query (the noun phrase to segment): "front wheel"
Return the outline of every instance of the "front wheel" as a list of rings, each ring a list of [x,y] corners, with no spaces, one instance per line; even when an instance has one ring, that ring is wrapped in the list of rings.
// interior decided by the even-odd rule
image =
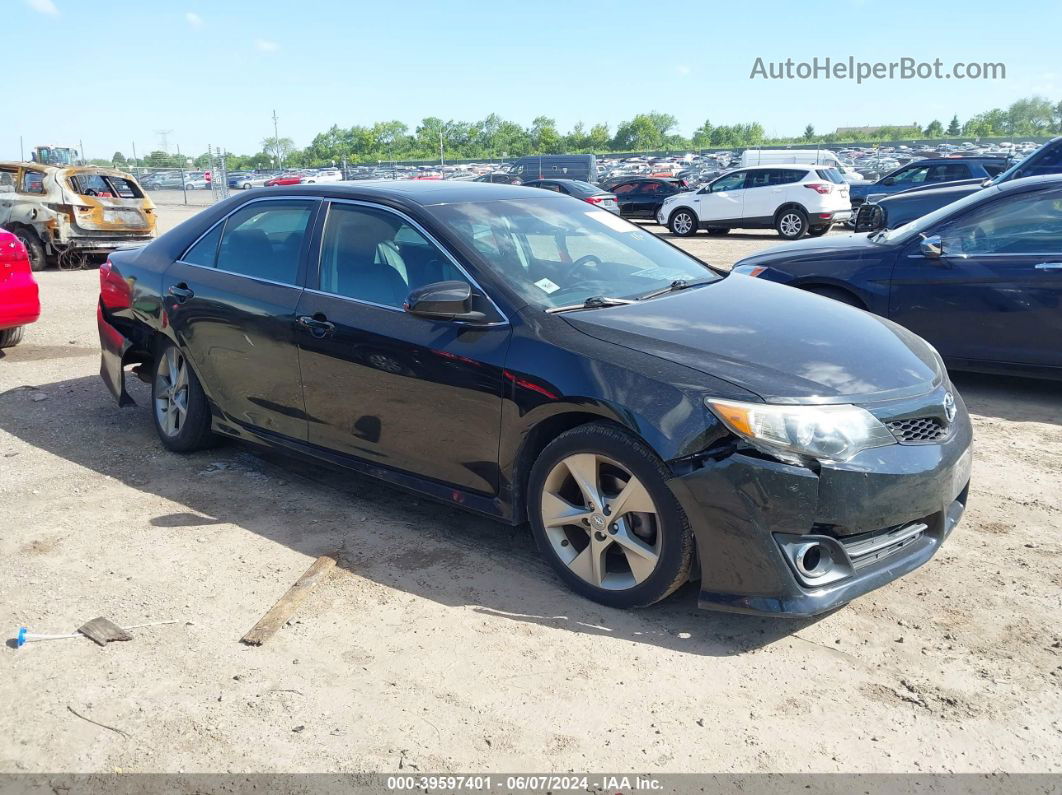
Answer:
[[[155,369],[152,385],[153,418],[157,432],[164,446],[175,452],[190,452],[212,446],[216,439],[211,431],[211,419],[209,405],[198,379],[183,352],[170,342],[166,342],[161,348],[155,362]]]
[[[688,579],[695,545],[686,515],[665,482],[671,476],[666,467],[645,443],[618,427],[595,422],[566,431],[546,447],[532,468],[528,492],[528,512],[537,545],[562,580],[577,593],[610,607],[625,608],[647,606],[668,596]]]
[[[698,229],[698,222],[691,210],[681,209],[674,212],[669,220],[668,226],[670,230],[674,235],[682,237],[687,237],[695,235]]]
[[[17,327],[0,330],[0,348],[4,348],[13,347],[18,344],[22,340],[24,333],[24,326]]]
[[[44,247],[40,240],[34,231],[20,227],[13,232],[16,237],[21,241],[26,248],[32,272],[36,272],[43,271],[47,264],[47,260]]]
[[[808,229],[808,219],[806,213],[798,208],[790,208],[782,211],[777,217],[775,227],[779,235],[787,240],[797,240],[804,236]]]

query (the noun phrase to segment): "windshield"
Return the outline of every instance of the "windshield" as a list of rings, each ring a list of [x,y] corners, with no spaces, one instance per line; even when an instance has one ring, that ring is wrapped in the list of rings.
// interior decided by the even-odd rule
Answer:
[[[440,205],[427,208],[496,272],[506,283],[532,305],[547,309],[581,303],[592,297],[636,298],[679,281],[700,282],[722,278],[707,266],[646,231],[606,211],[593,208],[575,199],[549,198]]]
[[[908,239],[929,229],[950,215],[982,200],[982,193],[987,189],[979,190],[925,215],[907,224],[875,234],[871,233],[871,239],[875,242],[890,242]]]

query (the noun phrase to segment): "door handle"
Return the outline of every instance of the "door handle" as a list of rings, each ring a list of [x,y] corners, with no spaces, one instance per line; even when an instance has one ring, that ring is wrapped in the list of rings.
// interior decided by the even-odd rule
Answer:
[[[321,338],[331,335],[334,331],[335,327],[334,323],[327,321],[322,314],[317,316],[300,316],[296,319],[298,324],[309,331],[314,337]]]
[[[1062,270],[1062,262],[1046,262],[1035,265],[1035,269],[1048,271],[1051,270]]]
[[[194,292],[183,283],[179,284],[173,285],[168,288],[168,294],[176,299],[178,303],[183,303],[194,296]]]

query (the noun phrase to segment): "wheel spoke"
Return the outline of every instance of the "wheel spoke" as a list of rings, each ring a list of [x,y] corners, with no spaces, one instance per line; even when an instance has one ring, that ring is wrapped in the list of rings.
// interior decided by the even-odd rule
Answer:
[[[610,512],[613,522],[627,512],[655,513],[655,507],[652,499],[645,488],[635,476],[631,478],[618,496],[609,503]]]
[[[175,392],[187,387],[188,382],[187,375],[187,363],[182,359],[178,366],[178,370],[173,382],[173,388]]]
[[[601,510],[603,506],[598,480],[598,459],[596,455],[589,453],[583,453],[568,457],[564,462],[580,490],[587,505],[596,510]]]
[[[628,522],[624,520],[617,523],[617,532],[611,537],[622,550],[636,582],[640,583],[650,576],[655,569],[659,558],[659,554],[638,537],[631,533]]]
[[[597,587],[601,587],[604,573],[604,564],[603,557],[606,546],[591,539],[583,551],[568,564],[570,569],[584,580]]]
[[[590,516],[592,512],[586,510],[584,506],[575,506],[555,494],[548,492],[544,492],[542,502],[543,525],[548,528],[572,524],[579,524],[581,520]]]

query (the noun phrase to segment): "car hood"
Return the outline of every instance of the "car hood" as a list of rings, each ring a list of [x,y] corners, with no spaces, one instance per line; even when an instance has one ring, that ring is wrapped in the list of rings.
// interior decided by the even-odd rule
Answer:
[[[634,304],[567,313],[561,317],[580,331],[592,337],[663,358],[741,386],[771,403],[864,403],[923,394],[936,387],[944,377],[933,350],[917,336],[888,320],[828,299],[789,287],[733,274],[719,281]]]
[[[913,190],[898,193],[882,198],[879,203],[892,203],[907,200],[914,201],[924,199],[935,200],[939,199],[938,205],[942,206],[965,196],[983,189],[982,185],[983,181],[974,180],[970,182],[950,183],[938,188]]]
[[[850,233],[846,234],[833,234],[817,238],[804,238],[800,240],[774,246],[743,259],[738,264],[754,263],[761,264],[765,261],[789,257],[812,255],[819,252],[826,252],[841,249],[849,249],[853,255],[857,255],[860,250],[877,248],[877,245],[869,240],[869,233]]]

